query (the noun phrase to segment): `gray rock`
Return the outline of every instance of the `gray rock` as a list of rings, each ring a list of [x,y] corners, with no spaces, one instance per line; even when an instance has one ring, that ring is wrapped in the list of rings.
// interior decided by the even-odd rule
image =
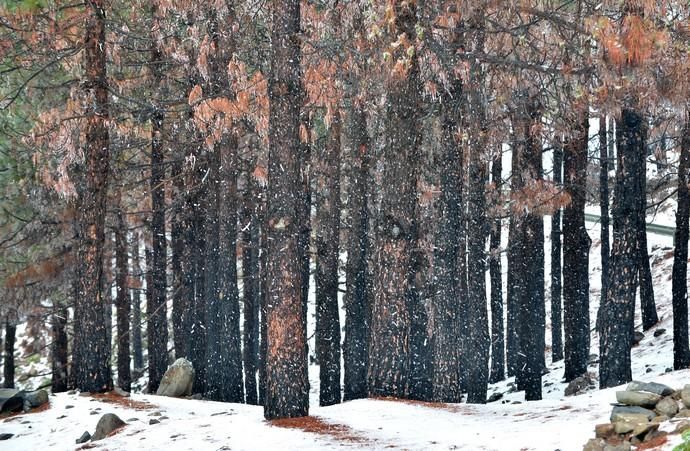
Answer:
[[[602,439],[598,438],[593,438],[595,439],[590,439],[585,445],[583,449],[583,451],[603,451],[605,446],[606,446],[606,442]]]
[[[489,397],[487,401],[489,403],[497,401],[503,398],[503,394],[499,392],[493,392]]]
[[[167,370],[162,379],[156,394],[160,396],[177,397],[187,396],[191,395],[194,376],[194,370],[191,362],[181,357],[175,361]]]
[[[683,403],[683,404],[686,408],[690,408],[690,385],[685,385],[681,392],[681,399]]]
[[[646,421],[650,421],[652,419],[656,416],[655,412],[651,410],[636,406],[614,406],[610,418],[611,422],[622,421],[627,421],[633,419],[646,418]]]
[[[666,329],[662,328],[656,329],[653,335],[654,337],[658,337],[666,333]]]
[[[14,434],[10,433],[4,433],[0,434],[0,441],[3,441],[8,440],[14,436]]]
[[[75,395],[77,393],[76,390],[69,390],[68,392],[67,390],[67,395]]]
[[[655,410],[662,415],[666,416],[671,417],[675,416],[679,410],[678,403],[670,397],[665,397],[659,401],[656,405]]]
[[[676,417],[683,418],[690,418],[690,409],[684,408],[682,409],[680,409],[676,416]]]
[[[38,390],[31,392],[26,392],[24,395],[24,400],[29,403],[32,408],[36,408],[41,406],[44,404],[49,402],[49,398],[48,394],[46,390]]]
[[[661,400],[661,396],[653,393],[630,391],[617,391],[616,396],[617,402],[630,406],[653,407]]]
[[[156,419],[150,419],[149,421],[149,425],[153,425],[160,424],[160,421]]]
[[[75,440],[76,444],[82,444],[88,442],[91,438],[91,434],[87,431],[86,431],[77,439]]]
[[[96,429],[93,435],[91,440],[96,441],[101,440],[120,427],[126,424],[125,422],[120,419],[116,414],[109,413],[102,416],[98,422]]]
[[[631,444],[628,442],[623,442],[623,443],[616,445],[614,445],[608,444],[604,446],[603,451],[631,451]]]
[[[66,404],[65,409],[71,409],[75,407],[72,405],[67,405]]]
[[[202,400],[203,398],[202,394],[200,393],[196,393],[190,397],[194,400]]]
[[[565,396],[572,396],[580,393],[587,389],[592,382],[592,381],[588,374],[585,374],[571,381],[566,388],[564,392]]]
[[[666,385],[654,382],[631,381],[626,388],[626,390],[631,391],[640,391],[652,393],[662,396],[669,396],[673,394],[674,390],[670,387]]]

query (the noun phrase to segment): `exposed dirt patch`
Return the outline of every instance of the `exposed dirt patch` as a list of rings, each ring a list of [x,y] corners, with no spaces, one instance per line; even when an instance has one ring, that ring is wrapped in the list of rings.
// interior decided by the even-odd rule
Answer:
[[[464,413],[471,414],[472,412],[467,409],[463,408],[465,405],[457,405],[449,404],[438,402],[433,402],[413,400],[389,397],[375,397],[370,399],[381,401],[394,402],[424,407],[432,409],[443,410],[453,413]]]
[[[134,400],[128,397],[123,397],[113,392],[107,392],[109,393],[95,394],[90,395],[92,398],[105,403],[110,403],[131,409],[142,411],[156,409],[158,406],[148,402]]]
[[[340,424],[327,422],[317,417],[311,416],[306,417],[282,419],[269,421],[271,425],[283,428],[292,429],[297,429],[306,432],[312,433],[331,438],[344,442],[348,442],[360,444],[373,444],[374,441],[358,433],[350,427]]]
[[[638,445],[637,450],[648,450],[657,449],[668,442],[667,436],[658,436],[648,441],[642,443],[642,444]]]

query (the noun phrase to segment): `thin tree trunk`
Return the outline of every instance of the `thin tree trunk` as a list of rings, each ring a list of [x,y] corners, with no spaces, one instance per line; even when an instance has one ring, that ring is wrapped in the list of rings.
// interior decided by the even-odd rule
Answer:
[[[51,391],[54,393],[64,392],[68,390],[68,340],[67,327],[69,311],[64,306],[61,301],[55,301],[55,304],[51,320],[52,334],[53,341],[51,346],[52,382]]]
[[[640,188],[641,198],[638,200],[641,202],[639,224],[638,231],[640,235],[639,241],[640,245],[639,286],[640,294],[640,301],[642,325],[644,332],[648,330],[659,322],[654,296],[653,285],[647,241],[646,220],[646,203],[647,199],[646,180],[646,141],[643,147],[644,156],[642,163],[640,182]]]
[[[609,147],[607,125],[605,116],[601,115],[599,119],[600,126],[599,133],[600,166],[599,193],[600,202],[601,250],[601,288],[600,305],[604,303],[609,284],[609,280],[610,264],[609,260],[610,254],[610,228],[609,205],[609,168],[610,156],[608,153]],[[599,329],[599,318],[597,318],[597,329]]]
[[[188,325],[190,301],[193,291],[186,282],[185,252],[184,227],[184,183],[182,163],[179,156],[177,160],[172,163],[171,177],[173,182],[173,193],[172,198],[175,206],[172,212],[171,223],[171,253],[172,289],[172,327],[175,358],[187,357],[189,323]]]
[[[296,0],[274,1],[272,39],[272,70],[269,80],[270,113],[269,118],[269,161],[267,266],[266,271],[267,286],[266,305],[267,341],[264,416],[268,419],[307,416],[309,407],[309,385],[307,371],[307,347],[305,305],[300,244],[300,234],[304,224],[299,223],[300,195],[303,186],[300,182],[300,114],[302,95],[301,87],[300,54],[300,3]]]
[[[368,201],[369,140],[366,127],[366,114],[362,106],[352,106],[349,125],[352,150],[352,169],[350,182],[349,205],[351,220],[348,248],[348,257],[346,271],[346,284],[345,307],[346,313],[344,350],[344,401],[366,398],[367,390],[368,347],[367,342],[370,320],[369,315],[369,301],[367,289],[367,265],[369,220]]]
[[[491,297],[490,301],[491,305],[491,367],[489,379],[489,383],[496,383],[505,379],[505,346],[504,317],[501,252],[502,221],[499,214],[493,221],[490,236],[490,255],[489,264]],[[496,202],[500,204],[503,181],[502,176],[502,153],[499,148],[493,160],[491,177],[496,193]]]
[[[338,298],[338,286],[340,214],[340,143],[341,123],[340,112],[336,106],[328,133],[326,144],[322,148],[315,167],[315,176],[317,189],[316,198],[315,236],[317,253],[315,282],[316,294],[316,350],[319,367],[320,394],[319,401],[321,406],[333,405],[341,402],[340,372],[341,344]]]
[[[88,0],[87,5],[87,19],[84,43],[85,98],[93,99],[86,113],[85,140],[83,173],[76,174],[77,207],[77,250],[76,287],[73,362],[76,386],[82,391],[97,392],[107,391],[112,388],[112,379],[109,364],[110,352],[104,320],[105,308],[103,288],[103,249],[105,241],[105,220],[110,158],[108,127],[109,115],[106,67],[105,8],[103,0]]]
[[[688,187],[690,167],[690,108],[686,112],[685,122],[682,136],[678,174],[678,194],[676,220],[674,259],[672,274],[673,335],[674,351],[674,369],[678,370],[690,367],[690,349],[688,341],[688,300],[687,277],[689,228],[690,204],[690,196]]]
[[[409,305],[413,298],[413,252],[417,242],[416,214],[417,168],[420,139],[419,132],[419,76],[417,64],[413,58],[405,77],[394,77],[388,82],[387,141],[383,157],[383,181],[382,202],[374,254],[377,262],[375,269],[369,350],[368,389],[370,396],[382,396],[405,397],[408,393],[410,362],[410,334],[411,322]],[[410,38],[415,35],[416,17],[416,7],[414,3],[395,3],[395,26],[394,35],[404,34]]]
[[[259,401],[258,396],[257,373],[259,364],[260,292],[259,282],[260,278],[260,264],[259,260],[260,240],[260,226],[258,222],[257,208],[255,204],[257,195],[254,182],[249,171],[247,175],[244,211],[245,215],[242,237],[243,248],[242,253],[243,307],[243,348],[244,378],[246,398],[246,404],[257,405]]]
[[[142,284],[140,281],[137,287],[132,289],[132,317],[131,321],[132,339],[132,346],[133,366],[136,372],[144,369],[143,348],[141,326],[141,288]],[[141,281],[142,270],[140,262],[140,242],[138,237],[138,233],[134,232],[132,239],[132,275],[138,277]]]
[[[564,358],[563,351],[562,295],[562,270],[561,223],[562,209],[559,206],[553,214],[551,224],[551,316],[552,350],[552,362],[558,362]],[[563,156],[563,150],[560,138],[557,138],[553,151],[553,180],[555,185],[562,188]]]
[[[639,226],[641,204],[640,200],[641,188],[640,177],[646,176],[642,171],[645,156],[644,147],[646,140],[646,126],[640,113],[629,108],[624,108],[617,126],[618,158],[615,195],[613,207],[613,237],[609,285],[605,302],[600,308],[600,388],[616,387],[632,379],[631,366],[630,345],[632,341],[633,321],[637,280],[640,259]]]
[[[5,323],[4,352],[3,371],[3,388],[14,388],[15,370],[14,352],[15,348],[16,326],[7,319]]]
[[[591,241],[587,233],[585,221],[588,140],[589,118],[586,109],[575,125],[573,136],[566,143],[564,151],[564,186],[572,201],[564,208],[563,227],[563,282],[565,349],[565,380],[571,381],[587,372],[590,342],[589,297],[589,250]]]
[[[117,385],[125,391],[131,391],[130,350],[130,321],[131,301],[129,296],[128,277],[128,266],[127,243],[126,236],[127,230],[127,226],[122,208],[121,200],[116,213],[115,242],[116,280],[116,297],[117,335],[117,372],[118,374]]]

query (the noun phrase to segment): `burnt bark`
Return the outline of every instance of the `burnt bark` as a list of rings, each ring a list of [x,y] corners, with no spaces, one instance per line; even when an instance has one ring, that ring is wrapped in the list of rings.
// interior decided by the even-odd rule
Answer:
[[[144,369],[143,347],[141,325],[141,302],[142,270],[140,262],[140,243],[138,237],[138,233],[134,233],[132,239],[132,276],[139,279],[139,283],[132,290],[132,316],[131,320],[132,342],[132,348],[133,366],[135,371],[140,371]]]
[[[306,321],[300,242],[300,195],[302,191],[301,174],[300,113],[302,96],[300,62],[300,4],[298,0],[274,1],[272,37],[272,69],[269,80],[270,113],[269,118],[269,175],[267,225],[266,312],[266,343],[264,415],[267,419],[307,416],[309,404],[308,393]]]
[[[490,234],[490,248],[489,257],[491,321],[491,364],[489,382],[496,383],[505,379],[505,345],[504,312],[502,278],[501,247],[502,219],[498,215],[493,221]],[[493,159],[491,171],[491,180],[496,192],[496,202],[500,203],[503,186],[502,171],[502,153],[499,149]]]
[[[413,252],[417,242],[416,211],[417,163],[419,156],[419,94],[421,90],[417,65],[414,59],[410,63],[405,77],[394,77],[388,82],[387,129],[386,145],[383,152],[383,178],[382,197],[374,255],[376,263],[373,285],[374,290],[369,347],[368,390],[370,396],[407,397],[410,366],[410,332],[411,322],[409,305],[413,300],[414,277]],[[395,3],[395,35],[404,34],[411,38],[415,35],[416,7],[413,3]]]
[[[690,109],[686,114],[684,127],[682,133],[678,174],[678,185],[676,221],[674,258],[672,274],[673,339],[674,349],[674,369],[678,370],[690,367],[690,349],[688,341],[688,300],[687,277],[689,228],[690,206],[690,195],[688,186],[690,169]]]
[[[556,362],[564,359],[563,350],[563,331],[562,298],[562,253],[561,232],[562,212],[560,205],[554,212],[551,219],[551,304],[552,362]],[[562,187],[563,177],[563,150],[560,138],[557,138],[553,151],[553,181],[555,186]]]
[[[77,206],[76,235],[77,244],[75,281],[76,285],[73,361],[76,387],[82,391],[101,392],[113,388],[109,364],[110,354],[107,331],[104,322],[105,308],[103,266],[103,251],[105,240],[105,221],[110,159],[108,125],[109,117],[107,76],[106,71],[105,8],[103,0],[89,0],[86,4],[86,24],[84,44],[84,67],[85,77],[83,85],[85,99],[90,99],[85,115],[84,163],[76,169],[73,179],[77,193]]]
[[[189,315],[188,311],[190,307],[189,301],[193,293],[193,286],[187,283],[186,272],[188,268],[188,263],[185,259],[184,220],[184,208],[185,195],[182,162],[179,158],[172,163],[171,172],[174,206],[171,216],[171,262],[172,284],[172,327],[175,358],[187,357],[189,322],[188,324]]]
[[[639,200],[641,204],[639,211],[640,215],[638,222],[639,244],[640,248],[639,279],[640,305],[641,309],[642,329],[647,331],[659,322],[654,295],[653,284],[648,250],[646,224],[646,206],[647,200],[646,177],[646,139],[643,145],[644,157],[642,160],[642,167],[640,171],[641,176],[639,181],[640,185],[640,192],[641,196]]]
[[[367,388],[368,344],[367,340],[370,321],[369,314],[369,299],[367,289],[368,232],[369,228],[368,199],[369,140],[366,128],[366,114],[362,106],[353,106],[350,111],[349,126],[352,150],[352,163],[350,183],[349,204],[351,225],[349,233],[348,256],[346,269],[345,320],[345,338],[343,347],[344,363],[344,401],[367,397]]]
[[[631,367],[630,346],[632,339],[635,299],[640,258],[640,245],[639,222],[642,217],[640,196],[642,196],[640,178],[646,176],[642,170],[645,156],[644,148],[647,131],[643,116],[637,111],[630,108],[624,108],[616,128],[616,139],[618,146],[615,195],[613,206],[613,236],[609,285],[605,301],[600,308],[600,388],[606,388],[620,385],[631,380]]]
[[[315,180],[317,189],[315,193],[316,211],[315,224],[316,266],[315,283],[316,293],[316,352],[319,365],[319,378],[320,382],[319,401],[321,406],[333,405],[341,402],[340,374],[341,342],[338,300],[338,286],[340,214],[340,144],[341,122],[340,113],[336,106],[325,145],[320,148],[315,167]]]
[[[55,301],[54,309],[52,314],[51,323],[52,337],[51,352],[52,382],[51,391],[54,393],[64,392],[68,390],[68,370],[69,366],[68,357],[68,340],[67,327],[69,311],[60,301]]]
[[[589,117],[585,110],[580,115],[570,138],[564,147],[564,187],[572,201],[564,208],[563,223],[563,280],[565,351],[565,380],[571,381],[587,372],[590,344],[589,293],[589,250],[591,242],[586,229],[585,216]]]
[[[117,385],[125,391],[131,391],[130,348],[130,319],[131,303],[128,284],[128,262],[126,234],[127,228],[122,205],[119,205],[116,212],[115,245],[116,274],[115,278],[116,288],[116,297],[115,302],[116,306],[117,338]]]
[[[16,325],[9,320],[5,320],[4,331],[4,348],[3,371],[3,388],[14,388],[15,370],[15,363],[14,356],[16,333]]]
[[[602,115],[599,119],[600,124],[599,135],[600,171],[599,186],[600,216],[601,236],[600,234],[601,248],[601,287],[600,306],[604,301],[609,285],[610,263],[609,259],[610,255],[610,236],[609,191],[609,177],[610,159],[612,155],[609,155],[609,131],[607,130],[606,117]],[[599,318],[597,318],[597,329],[599,329]],[[614,151],[611,146],[611,153]]]
[[[244,225],[242,235],[242,266],[243,290],[242,294],[243,302],[243,341],[244,385],[246,397],[246,404],[257,405],[259,401],[258,396],[257,374],[259,363],[260,294],[260,264],[259,260],[260,240],[260,228],[255,200],[257,196],[254,182],[248,173],[244,207]]]

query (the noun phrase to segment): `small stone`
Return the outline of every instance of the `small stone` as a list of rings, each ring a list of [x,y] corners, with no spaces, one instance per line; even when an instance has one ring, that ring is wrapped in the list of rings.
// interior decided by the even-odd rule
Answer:
[[[58,417],[56,418],[58,419],[62,419],[67,418],[67,415],[62,415]]]
[[[76,391],[74,390],[69,390],[68,392],[67,390],[67,395],[75,395],[76,393]]]
[[[583,451],[604,451],[604,447],[606,446],[606,442],[604,440],[595,438],[594,439],[590,439],[585,445],[583,449]]]
[[[678,418],[690,418],[690,409],[689,409],[684,408],[679,410],[675,417]]]
[[[153,418],[149,420],[149,425],[151,425],[160,424],[160,421],[156,419],[153,419]]]
[[[196,400],[202,400],[202,394],[200,393],[196,393],[191,396],[191,399]]]
[[[90,415],[96,415],[100,413],[97,411],[92,411],[91,410]]]
[[[685,385],[681,392],[681,399],[683,403],[683,404],[686,408],[690,408],[690,385]]]
[[[616,392],[616,396],[617,402],[630,406],[653,407],[661,400],[661,396],[654,393],[631,391],[625,390],[627,391],[620,391]]]
[[[652,371],[654,370],[650,367],[646,368],[645,372],[648,373],[654,372]]]
[[[668,432],[664,431],[655,430],[651,431],[643,438],[643,442],[647,442],[651,440],[653,440],[660,437],[664,437],[668,436]]]
[[[493,392],[489,397],[487,401],[489,403],[495,402],[503,398],[503,393],[497,392]]]
[[[117,415],[111,413],[107,413],[101,417],[97,424],[96,429],[92,437],[92,441],[96,441],[101,440],[120,427],[125,425],[126,423],[120,419]]]
[[[162,416],[162,413],[160,411],[156,411],[156,412],[151,413],[147,416],[154,416],[154,417],[158,416]]]
[[[510,403],[514,405],[521,404],[523,403],[520,401],[515,400],[517,401],[512,401],[514,402]]]
[[[564,392],[565,396],[572,396],[580,393],[586,389],[592,382],[592,381],[588,374],[586,374],[576,378],[569,383]]]
[[[640,391],[652,393],[662,396],[671,396],[674,392],[673,388],[663,384],[653,382],[631,381],[626,388],[626,390],[631,391]]]
[[[91,434],[87,431],[86,431],[77,439],[75,440],[76,444],[82,444],[88,442],[91,438]]]
[[[659,401],[656,405],[655,410],[659,413],[668,417],[672,417],[676,415],[679,410],[677,402],[670,397],[665,397]]]
[[[667,421],[671,418],[665,415],[659,415],[651,420],[651,422],[656,423],[662,423]]]
[[[75,407],[72,405],[67,405],[66,404],[65,409],[71,409]]]
[[[630,422],[624,421],[621,421],[614,423],[614,429],[617,434],[626,434],[633,431],[637,425],[638,424]]]
[[[678,434],[680,434],[689,429],[690,429],[690,421],[684,420],[677,424],[674,432]]]
[[[623,443],[615,445],[609,444],[605,445],[603,449],[603,451],[631,451],[631,443],[627,442],[623,442]]]
[[[673,372],[673,369],[669,367],[667,367],[665,371],[665,373],[669,373]]]
[[[601,438],[606,439],[615,433],[615,428],[614,424],[608,423],[603,424],[599,424],[595,426],[595,438]]]
[[[650,431],[653,431],[658,429],[660,424],[656,423],[648,423],[646,424],[638,424],[634,429],[632,432],[632,436],[638,437],[642,436]]]
[[[658,337],[666,333],[666,329],[662,328],[656,329],[653,335],[654,337]]]
[[[170,418],[167,416],[162,416],[159,418],[162,422],[162,420],[166,420]]]
[[[0,441],[3,441],[8,440],[14,436],[14,434],[8,433],[1,433],[0,436]]]
[[[129,419],[126,421],[130,422],[139,421],[139,419],[135,417]]]

